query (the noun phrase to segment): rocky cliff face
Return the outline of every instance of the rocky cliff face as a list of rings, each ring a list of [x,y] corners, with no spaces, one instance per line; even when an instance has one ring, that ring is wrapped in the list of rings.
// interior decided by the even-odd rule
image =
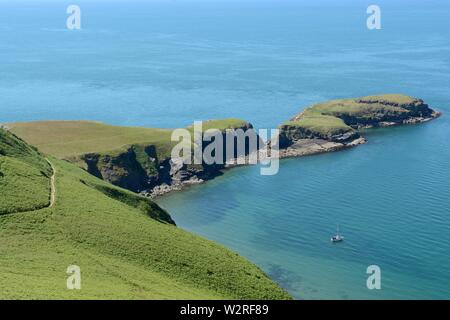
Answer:
[[[287,148],[293,144],[297,141],[304,139],[320,139],[333,142],[345,143],[350,142],[356,139],[360,138],[360,134],[354,130],[339,130],[338,132],[328,133],[323,133],[311,130],[310,129],[293,125],[287,124],[280,126],[280,143],[279,145],[281,149]]]
[[[117,152],[109,154],[97,154],[93,153],[84,155],[80,158],[85,164],[87,171],[96,176],[115,185],[150,196],[157,196],[173,190],[178,190],[188,185],[196,184],[213,178],[222,174],[226,162],[230,160],[224,157],[223,164],[184,164],[181,159],[171,159],[169,155],[160,159],[157,154],[156,146],[152,145],[145,146],[134,145],[121,152]],[[254,127],[249,123],[247,123],[236,129],[240,129],[246,132]],[[223,131],[222,136],[225,142],[229,136]],[[212,141],[210,142],[203,142],[203,151]],[[246,141],[246,156],[248,153],[248,144]],[[224,147],[224,155],[227,153]],[[237,151],[235,148],[235,155]]]
[[[151,145],[149,146],[131,146],[122,152],[107,154],[99,154],[93,153],[84,155],[81,158],[86,164],[87,171],[96,176],[115,185],[137,192],[141,191],[156,183],[159,178],[158,166],[159,162],[155,151],[155,147]],[[145,161],[140,160],[144,157]]]
[[[354,101],[362,107],[360,108],[367,108],[366,112],[357,113],[339,112],[334,112],[333,115],[343,120],[348,125],[355,128],[384,126],[388,125],[412,123],[420,123],[427,119],[435,117],[438,114],[420,99],[413,98],[408,102],[398,102],[380,98],[370,99],[361,98]]]

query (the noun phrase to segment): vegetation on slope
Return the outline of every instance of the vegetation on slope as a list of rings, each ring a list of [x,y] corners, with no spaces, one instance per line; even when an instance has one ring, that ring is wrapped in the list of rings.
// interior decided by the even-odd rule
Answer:
[[[326,139],[330,137],[353,131],[353,129],[347,125],[345,123],[342,119],[336,117],[308,111],[298,120],[296,120],[285,122],[283,126],[290,126],[304,129],[305,138],[314,138],[314,137]]]
[[[68,162],[51,158],[51,162],[56,169],[56,201],[54,206],[35,211],[23,212],[0,216],[0,288],[0,298],[43,298],[108,299],[114,298],[135,299],[206,299],[221,298],[252,299],[285,299],[289,296],[255,266],[226,248],[177,228],[164,219],[166,213],[152,202],[128,191],[113,186],[93,176]],[[81,267],[82,290],[67,290],[66,285],[66,270],[69,265],[77,265]],[[1,201],[13,202],[26,197],[26,190],[17,190],[16,199],[10,200],[11,195],[2,186]],[[44,164],[45,158],[36,153],[36,163]],[[7,141],[2,134],[0,141]],[[23,177],[25,181],[34,182]],[[15,160],[21,158],[13,156]]]
[[[132,192],[123,189],[110,184],[101,183],[97,180],[88,181],[84,180],[79,181],[101,192],[105,195],[113,199],[117,200],[137,209],[138,209],[156,221],[163,222],[175,225],[175,223],[167,212],[159,207],[159,206],[148,198],[144,197]]]
[[[49,205],[50,201],[50,178],[52,174],[52,169],[48,163],[37,150],[31,147],[14,135],[7,131],[0,129],[0,188],[1,192],[0,211],[0,215],[14,212],[38,209]]]

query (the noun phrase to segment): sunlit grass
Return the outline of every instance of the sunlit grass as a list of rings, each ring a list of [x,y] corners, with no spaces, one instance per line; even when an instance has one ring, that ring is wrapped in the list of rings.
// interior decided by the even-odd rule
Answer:
[[[56,201],[54,207],[38,210],[0,215],[0,299],[31,299],[210,299],[285,299],[290,297],[257,267],[235,253],[218,244],[186,232],[171,224],[168,214],[151,201],[131,192],[111,185],[97,178],[68,162],[51,157],[49,159],[56,169]],[[30,178],[30,173],[22,176],[22,167],[15,167],[16,156],[7,157],[2,155],[2,162],[9,172],[15,173],[19,182],[35,188],[40,188],[40,180]],[[1,203],[14,209],[14,204],[26,200],[31,190],[26,187],[16,189],[14,196],[2,186]],[[67,267],[73,264],[81,267],[82,290],[70,290],[66,289]],[[32,162],[45,163],[42,155],[36,154]]]

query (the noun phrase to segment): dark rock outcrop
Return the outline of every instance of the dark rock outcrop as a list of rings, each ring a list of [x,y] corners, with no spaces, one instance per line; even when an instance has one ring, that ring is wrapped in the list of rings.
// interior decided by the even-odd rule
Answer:
[[[299,140],[306,139],[320,139],[329,141],[345,143],[350,142],[361,137],[358,131],[352,130],[347,131],[343,130],[333,134],[324,134],[305,128],[292,125],[286,124],[280,126],[280,143],[279,145],[281,149],[287,148]]]
[[[85,167],[87,171],[96,176],[115,185],[119,186],[132,191],[142,193],[149,196],[155,196],[163,194],[173,190],[178,190],[188,185],[197,184],[221,175],[227,163],[238,155],[237,144],[232,155],[226,156],[226,142],[224,143],[223,156],[223,164],[184,164],[182,159],[171,159],[169,155],[161,159],[157,157],[156,147],[153,145],[144,146],[134,145],[121,152],[116,152],[109,154],[99,154],[93,153],[84,155],[80,159],[85,163]],[[247,133],[254,128],[249,122],[242,126],[234,129]],[[222,133],[222,138],[224,142],[229,139],[238,139],[225,129]],[[249,140],[245,140],[245,155],[251,152]],[[214,137],[208,142],[203,142],[203,152],[209,144],[214,143]],[[261,144],[260,138],[257,136],[258,145]]]

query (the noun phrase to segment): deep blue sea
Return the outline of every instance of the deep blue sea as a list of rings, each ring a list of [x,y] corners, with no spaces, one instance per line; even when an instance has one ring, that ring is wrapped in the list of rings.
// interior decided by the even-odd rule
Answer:
[[[198,2],[178,0],[153,2],[137,1],[0,1],[0,122],[24,121],[46,119],[92,119],[114,124],[173,128],[187,125],[196,120],[229,117],[244,118],[259,128],[273,128],[310,104],[328,99],[394,92],[420,97],[445,114],[440,119],[423,125],[367,131],[368,144],[347,151],[282,161],[279,174],[272,176],[260,176],[258,167],[237,168],[212,181],[160,199],[159,203],[170,212],[180,227],[221,243],[248,258],[298,299],[450,298],[450,33],[450,3],[446,1],[376,1],[381,8],[382,30],[366,29],[367,7],[373,1],[270,1]],[[82,12],[82,29],[74,32],[65,28],[68,4],[79,4]],[[370,264],[381,267],[381,290],[368,290],[366,269]],[[338,222],[346,241],[333,246],[329,240]]]

